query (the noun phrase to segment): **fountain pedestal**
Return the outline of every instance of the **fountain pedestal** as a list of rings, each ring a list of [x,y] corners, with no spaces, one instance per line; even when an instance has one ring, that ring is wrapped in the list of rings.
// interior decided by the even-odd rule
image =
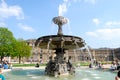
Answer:
[[[70,57],[67,61],[66,58],[64,55],[65,54],[65,50],[61,48],[60,49],[56,49],[56,53],[55,51],[56,57],[55,55],[54,59],[51,57],[53,56],[51,56],[49,61],[46,67],[45,71],[47,75],[58,76],[59,75],[63,75],[72,74],[76,71],[75,70],[70,61]]]

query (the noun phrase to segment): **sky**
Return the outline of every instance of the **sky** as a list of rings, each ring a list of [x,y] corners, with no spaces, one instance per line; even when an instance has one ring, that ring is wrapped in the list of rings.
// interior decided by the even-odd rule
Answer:
[[[58,30],[58,27],[52,21],[53,18],[59,16],[63,16],[67,18],[68,19],[68,23],[64,25],[63,26],[63,34],[66,35],[71,35],[81,37],[84,41],[85,39],[85,43],[92,48],[99,48],[103,47],[114,48],[119,48],[120,46],[120,0],[0,0],[0,27],[7,27],[13,34],[16,39],[22,38],[25,40],[32,39],[36,39],[43,36],[52,35],[56,35]]]

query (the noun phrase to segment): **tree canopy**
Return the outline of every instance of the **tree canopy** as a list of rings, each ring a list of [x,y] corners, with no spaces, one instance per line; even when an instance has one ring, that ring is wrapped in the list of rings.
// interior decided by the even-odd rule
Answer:
[[[11,31],[9,30],[7,29],[9,28],[1,27],[0,28],[0,53],[1,61],[5,56],[18,57],[19,57],[19,60],[21,60],[22,57],[29,57],[31,54],[31,47],[26,44],[25,40],[16,40],[13,35]],[[20,61],[18,62],[20,63]]]
[[[26,44],[25,40],[18,40],[18,44],[17,42],[18,46],[16,49],[17,53],[16,55],[19,59],[19,63],[21,63],[21,58],[24,57],[30,57],[31,55],[31,50],[32,48],[28,45]]]
[[[3,57],[6,56],[10,56],[10,53],[14,51],[12,51],[13,49],[11,44],[14,42],[15,42],[16,39],[14,37],[11,31],[9,30],[7,29],[9,28],[1,27],[0,28],[0,51],[1,61]]]

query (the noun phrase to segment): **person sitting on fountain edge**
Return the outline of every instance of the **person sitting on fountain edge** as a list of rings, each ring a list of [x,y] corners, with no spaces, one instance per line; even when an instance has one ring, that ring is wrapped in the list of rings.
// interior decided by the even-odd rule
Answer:
[[[39,65],[37,62],[35,66],[36,67],[37,67],[38,69]]]

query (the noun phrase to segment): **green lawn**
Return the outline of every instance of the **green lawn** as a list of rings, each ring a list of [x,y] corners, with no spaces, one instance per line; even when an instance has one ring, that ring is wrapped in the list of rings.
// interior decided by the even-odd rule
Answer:
[[[33,68],[36,64],[35,63],[27,64],[23,64],[15,63],[14,62],[13,67],[26,67],[33,66]],[[45,62],[44,64],[40,64],[40,66],[46,66]]]
[[[22,67],[35,66],[35,63],[23,64],[15,63],[14,62],[13,67]],[[77,66],[77,64],[80,64],[80,66],[89,66],[90,62],[84,61],[85,62],[81,62],[73,63],[73,65]],[[111,62],[101,62],[104,64],[111,64]],[[42,63],[42,64],[39,65],[41,66],[46,66],[46,63]]]

